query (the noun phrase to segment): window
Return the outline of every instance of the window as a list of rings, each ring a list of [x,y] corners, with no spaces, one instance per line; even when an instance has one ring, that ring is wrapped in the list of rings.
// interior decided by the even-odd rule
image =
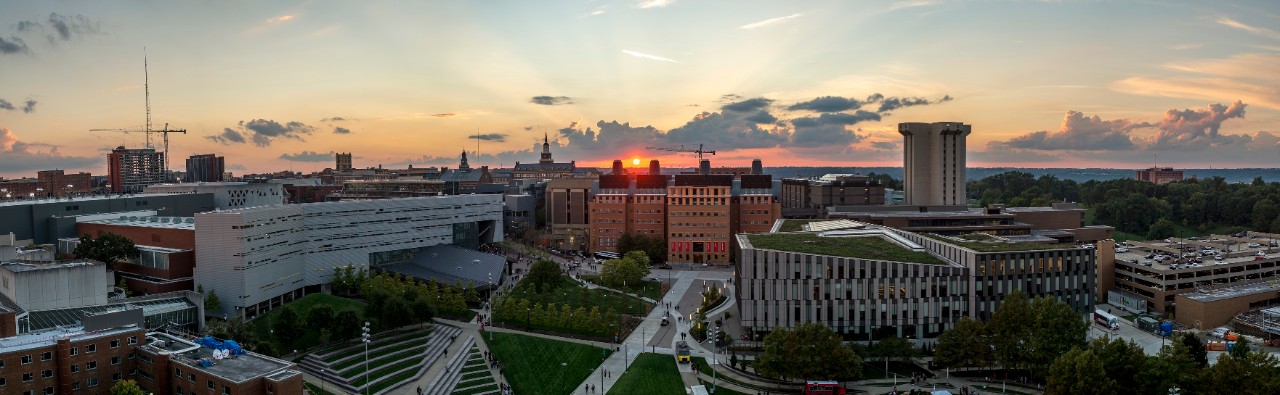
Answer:
[[[53,376],[53,371],[50,369],[46,369],[41,372],[41,379],[50,378]]]
[[[90,361],[86,363],[86,370],[95,370],[97,366],[97,361]]]
[[[175,375],[179,377],[181,377],[183,376],[182,369],[180,368],[175,368]]]
[[[46,395],[50,395],[54,394],[54,388],[52,387],[45,387],[43,390],[43,394]]]
[[[90,344],[85,346],[85,353],[92,353],[96,352],[96,344]]]
[[[79,371],[79,365],[77,364],[72,364],[70,367],[70,371],[71,373],[75,373]]]
[[[115,339],[110,342],[110,347],[113,348],[119,348],[120,344],[120,340],[119,339]]]
[[[190,381],[194,383],[196,382],[196,377],[193,372],[188,376]]]
[[[226,395],[230,395],[231,393],[231,388],[228,386],[224,386],[223,389],[224,391],[222,392]]]
[[[90,388],[96,387],[98,385],[98,381],[96,377],[89,377],[87,381],[87,387]]]
[[[46,351],[41,354],[41,360],[43,361],[47,361],[52,359],[52,352],[50,352]]]
[[[113,356],[111,359],[111,365],[119,365],[121,361],[121,358],[118,356]]]
[[[71,383],[71,389],[74,390],[79,390],[80,388],[80,383],[79,381],[75,381]]]
[[[207,383],[208,388],[211,389],[216,389],[215,383],[211,380],[208,380]]]
[[[137,344],[137,337],[135,336],[130,336],[128,339],[128,344],[133,345],[133,344]]]
[[[0,387],[4,387],[6,385],[7,379],[2,377],[0,377]]]
[[[118,372],[116,373],[114,373],[112,377],[113,382],[116,382],[121,380],[122,378],[122,374]]]
[[[34,380],[34,373],[28,372],[22,374],[22,381],[25,382],[29,382],[33,380]]]

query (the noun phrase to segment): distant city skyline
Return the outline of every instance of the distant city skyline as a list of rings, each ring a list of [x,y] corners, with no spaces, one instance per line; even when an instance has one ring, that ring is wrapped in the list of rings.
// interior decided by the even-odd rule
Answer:
[[[968,166],[1146,168],[1154,163],[1181,168],[1277,167],[1280,151],[1280,4],[1267,1],[1128,3],[1009,1],[776,2],[668,0],[617,1],[268,3],[240,1],[211,3],[87,2],[1,2],[6,12],[0,16],[0,178],[34,177],[37,170],[62,169],[107,175],[106,153],[117,146],[143,148],[142,133],[88,132],[92,128],[143,128],[143,47],[149,66],[153,128],[184,128],[189,134],[171,136],[171,170],[192,154],[224,155],[229,172],[313,171],[334,166],[334,152],[352,152],[354,167],[455,166],[464,149],[473,167],[537,162],[544,133],[550,137],[555,161],[607,168],[613,159],[661,160],[664,167],[695,167],[693,156],[644,149],[648,146],[707,145],[714,166],[745,166],[760,157],[766,166],[902,166],[901,122],[957,122],[970,124]]]

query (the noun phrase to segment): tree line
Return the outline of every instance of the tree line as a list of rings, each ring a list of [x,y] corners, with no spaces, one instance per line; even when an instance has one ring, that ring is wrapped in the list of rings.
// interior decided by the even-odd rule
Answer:
[[[1147,235],[1151,228],[1163,219],[1169,222],[1161,225],[1161,233],[1172,232],[1174,226],[1181,226],[1203,232],[1221,228],[1249,229],[1266,232],[1280,232],[1280,182],[1267,183],[1259,176],[1250,183],[1228,183],[1224,178],[1188,179],[1160,185],[1135,179],[1093,180],[1082,183],[1046,175],[1037,178],[1027,172],[1011,171],[968,182],[967,187],[970,198],[982,205],[1001,203],[1010,206],[1046,206],[1063,200],[1080,203],[1087,207],[1095,208],[1095,222],[1112,226],[1123,232]],[[1155,234],[1157,239],[1173,235]]]

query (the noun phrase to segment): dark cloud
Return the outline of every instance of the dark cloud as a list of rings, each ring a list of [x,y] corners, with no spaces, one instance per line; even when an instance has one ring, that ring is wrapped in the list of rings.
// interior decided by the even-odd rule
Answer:
[[[206,139],[223,144],[240,143],[245,143],[246,141],[245,137],[239,132],[230,128],[224,128],[224,130],[221,134],[209,136],[205,136]]]
[[[880,104],[880,106],[877,112],[883,112],[895,110],[899,108],[913,106],[930,104],[927,99],[918,97],[914,98],[906,98],[890,97],[884,99]]]
[[[22,108],[23,113],[30,113],[34,112],[37,104],[37,101],[33,99],[27,99]]]
[[[1015,148],[1020,149],[1051,150],[1131,150],[1136,147],[1130,134],[1133,129],[1153,127],[1147,122],[1133,122],[1125,119],[1103,120],[1097,115],[1089,117],[1078,111],[1068,111],[1065,115],[1059,130],[1055,132],[1041,131],[1033,132],[1018,136],[1006,141],[994,141],[989,143],[989,147],[997,149]]]
[[[348,119],[338,116],[333,116],[335,117],[330,117],[321,119],[321,122],[338,122],[347,121]]]
[[[349,129],[344,127],[335,127],[333,131],[334,134],[349,134],[353,132]]]
[[[572,98],[565,96],[535,96],[530,99],[530,103],[542,105],[556,105],[573,104]]]
[[[721,96],[718,100],[718,102],[732,102],[741,100],[743,97],[739,95],[735,94],[726,94]],[[692,104],[689,106],[699,106],[696,104]]]
[[[526,131],[532,131],[534,128],[534,126],[525,126],[523,129]]]
[[[761,97],[748,99],[730,103],[721,107],[721,110],[735,112],[751,112],[766,109],[774,100]]]
[[[873,148],[884,150],[896,150],[900,148],[900,143],[895,141],[876,141],[870,143]]]
[[[1219,133],[1222,123],[1229,119],[1244,117],[1246,104],[1238,100],[1228,105],[1214,103],[1203,109],[1168,110],[1162,120],[1155,124],[1160,130],[1152,139],[1151,149],[1164,150],[1195,150],[1242,143],[1248,143],[1251,138],[1247,135],[1225,135]]]
[[[78,14],[72,15],[63,15],[56,13],[51,13],[48,19],[49,26],[53,29],[56,36],[50,36],[51,42],[55,37],[64,41],[68,41],[75,35],[79,35],[94,34],[99,32],[98,24],[86,17]]]
[[[786,108],[791,111],[796,111],[800,110],[827,113],[855,110],[861,107],[863,103],[856,99],[836,96],[822,96],[809,101],[797,103]]]
[[[17,37],[11,37],[7,40],[0,36],[0,54],[15,54],[30,53],[30,49],[22,39]]]
[[[490,141],[505,142],[508,135],[504,133],[489,133],[487,134],[479,134],[470,136],[470,138],[479,140]]]
[[[786,130],[775,130],[762,128],[749,118],[758,118],[758,114],[727,111],[721,113],[703,112],[682,126],[669,130],[664,136],[669,143],[690,145],[703,144],[713,145],[718,149],[726,150],[748,148],[770,148],[785,144],[788,138]]]
[[[868,97],[863,101],[864,105],[866,103],[873,103],[878,102],[884,99],[885,97],[883,94],[879,93],[874,93]],[[945,96],[948,97],[950,96]]]
[[[273,139],[284,138],[290,138],[303,141],[302,135],[314,133],[315,128],[299,122],[293,121],[282,124],[273,120],[259,119],[255,119],[247,122],[243,121],[239,124],[250,137],[254,144],[261,147],[269,146]]]
[[[38,143],[32,143],[21,141],[17,135],[7,128],[0,128],[0,172],[26,172],[58,168],[65,169],[78,169],[100,164],[102,158],[97,156],[91,157],[65,156],[61,154],[57,145]]]
[[[760,124],[770,124],[778,122],[778,118],[767,112],[762,110],[753,115],[749,116],[745,118],[746,120]]]
[[[0,109],[7,110],[15,110],[16,108],[12,103],[6,100],[2,99],[0,99]]]
[[[431,117],[442,118],[449,118],[457,116],[457,114],[453,113],[436,113],[438,114],[434,114],[430,115]]]
[[[881,121],[881,115],[876,113],[860,110],[852,114],[846,113],[825,113],[821,114],[817,117],[806,117],[796,118],[791,120],[792,125],[798,127],[809,127],[823,125],[850,125],[865,121]]]
[[[21,32],[26,32],[33,31],[44,27],[40,23],[33,21],[20,21],[17,25],[17,30]]]
[[[283,154],[278,158],[290,161],[301,162],[325,162],[334,160],[335,156],[334,152],[323,153],[323,152],[305,151],[294,153],[287,153]]]

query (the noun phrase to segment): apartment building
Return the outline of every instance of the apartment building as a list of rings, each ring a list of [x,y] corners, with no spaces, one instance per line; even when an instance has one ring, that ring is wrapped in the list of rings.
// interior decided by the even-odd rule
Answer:
[[[184,177],[184,182],[219,182],[224,181],[223,176],[225,172],[225,158],[214,154],[201,154],[197,155],[193,155],[186,159],[186,173]]]
[[[164,153],[151,148],[139,149],[128,149],[123,146],[119,146],[111,151],[107,156],[108,164],[108,182],[113,193],[141,193],[146,186],[167,182],[167,174],[165,174]]]

